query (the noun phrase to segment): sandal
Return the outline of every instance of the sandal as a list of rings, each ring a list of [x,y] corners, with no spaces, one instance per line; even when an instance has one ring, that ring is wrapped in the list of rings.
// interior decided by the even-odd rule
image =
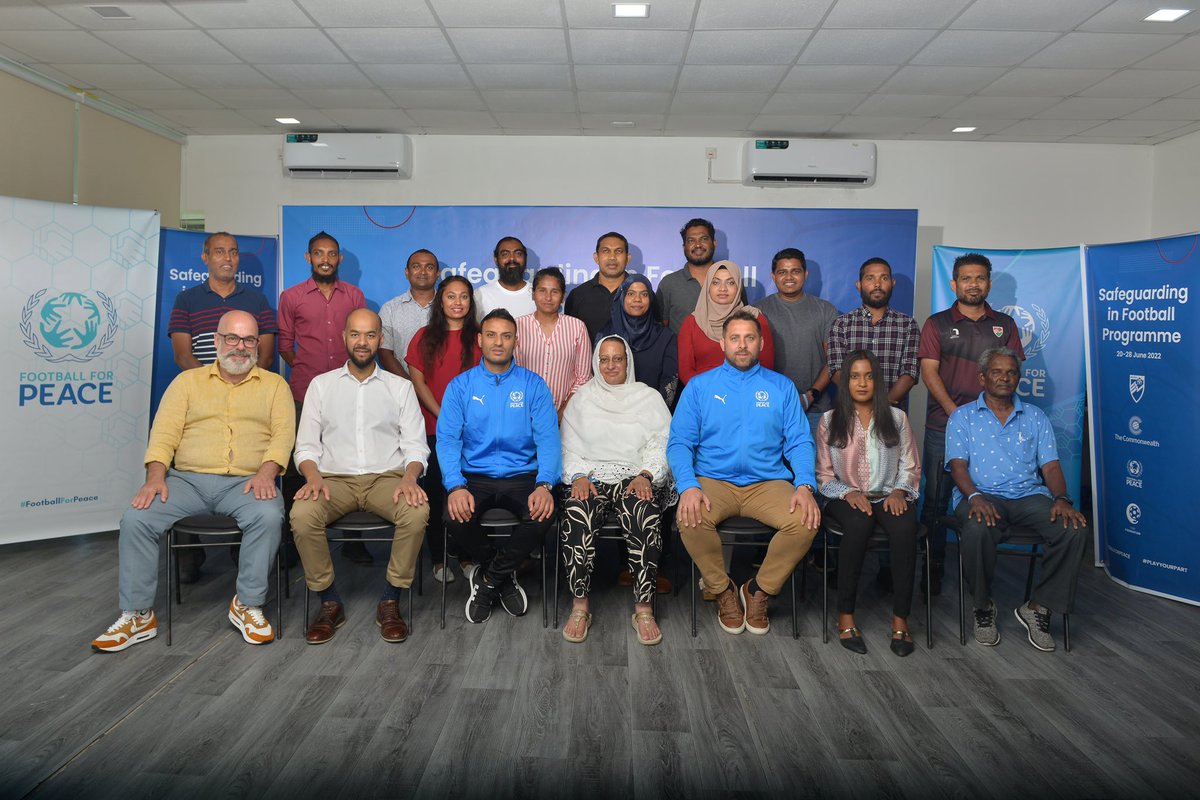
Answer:
[[[867,654],[867,648],[861,634],[861,632],[856,626],[838,630],[839,637],[839,641],[843,647],[857,654]],[[841,634],[849,634],[848,638],[841,638]]]
[[[640,624],[643,623],[656,622],[653,612],[643,611],[634,613],[632,617],[632,623],[634,628],[637,633],[639,643],[650,646],[659,644],[662,640],[661,629],[655,638],[647,638],[643,636]]]
[[[588,612],[577,609],[573,609],[569,617],[567,624],[563,630],[563,638],[567,641],[573,643],[581,643],[586,640],[590,627],[592,619],[592,615]],[[578,636],[573,636],[568,634],[567,629],[573,623],[583,622],[583,633]]]
[[[911,654],[915,649],[910,631],[904,630],[893,630],[890,644],[890,648],[894,654],[900,657],[905,657]]]

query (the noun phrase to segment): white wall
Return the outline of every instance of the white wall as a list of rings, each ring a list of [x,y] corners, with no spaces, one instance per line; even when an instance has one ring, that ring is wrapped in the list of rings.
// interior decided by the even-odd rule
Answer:
[[[1160,237],[1190,233],[1200,230],[1200,132],[1154,146],[1152,222],[1152,236]]]

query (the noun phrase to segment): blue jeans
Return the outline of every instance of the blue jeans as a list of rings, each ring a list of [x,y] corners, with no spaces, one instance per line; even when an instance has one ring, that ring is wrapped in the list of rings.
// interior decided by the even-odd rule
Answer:
[[[122,611],[147,609],[153,606],[158,580],[159,539],[178,520],[192,515],[217,514],[233,517],[243,532],[236,589],[240,602],[248,606],[262,606],[266,599],[271,562],[278,549],[283,515],[283,497],[279,494],[268,500],[257,500],[252,493],[243,494],[243,488],[250,476],[213,475],[170,469],[166,479],[168,498],[165,503],[156,497],[147,509],[129,508],[120,521],[119,552],[119,598]]]
[[[924,446],[922,458],[922,469],[925,485],[922,493],[923,503],[920,521],[925,525],[930,537],[930,556],[933,561],[944,562],[945,558],[947,534],[946,528],[936,524],[938,518],[946,515],[954,482],[944,465],[945,445],[945,431],[926,428],[924,438]]]

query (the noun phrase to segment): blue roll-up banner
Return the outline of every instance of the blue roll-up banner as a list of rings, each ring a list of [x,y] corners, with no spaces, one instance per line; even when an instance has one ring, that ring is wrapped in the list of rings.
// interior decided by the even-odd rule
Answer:
[[[155,344],[155,357],[151,409],[153,414],[166,387],[179,374],[168,333],[170,317],[176,296],[182,291],[207,280],[207,268],[201,258],[203,243],[211,233],[162,228],[159,240],[160,277],[158,291],[158,309]],[[240,284],[252,287],[263,293],[273,308],[277,307],[278,287],[278,238],[233,234],[238,244],[240,259],[236,279]]]
[[[987,256],[993,264],[989,305],[1013,317],[1018,326],[1025,355],[1018,392],[1022,400],[1038,406],[1047,414],[1054,428],[1056,443],[1069,494],[1080,498],[1085,397],[1084,332],[1080,270],[1080,251],[1078,247],[1036,250],[990,250],[935,246],[931,292],[931,312],[946,309],[957,300],[950,286],[953,262],[959,256],[972,251]]]
[[[1167,239],[1087,247],[1085,266],[1089,348],[1090,410],[1097,550],[1103,554],[1110,577],[1133,589],[1200,605],[1200,537],[1195,526],[1195,460],[1200,448],[1196,400],[1200,395],[1200,318],[1189,303],[1189,290],[1200,284],[1200,234]]]
[[[630,240],[630,270],[646,275],[656,287],[662,276],[684,266],[680,229],[690,218],[705,218],[715,223],[718,258],[729,258],[748,270],[747,293],[751,303],[774,291],[769,269],[773,254],[786,246],[804,250],[810,271],[805,291],[824,298],[845,312],[862,303],[854,284],[860,264],[870,257],[883,257],[891,263],[897,281],[892,306],[908,314],[913,308],[917,223],[916,210],[464,206],[284,206],[282,214],[283,272],[285,288],[305,280],[311,272],[304,255],[309,238],[322,229],[337,238],[344,256],[340,277],[364,290],[369,307],[375,309],[407,288],[404,269],[408,255],[417,248],[429,249],[438,257],[442,275],[464,274],[476,287],[497,278],[491,251],[500,238],[511,235],[520,238],[528,250],[527,275],[544,266],[558,265],[565,273],[569,287],[585,282],[598,270],[592,258],[598,236],[611,230],[620,232]]]

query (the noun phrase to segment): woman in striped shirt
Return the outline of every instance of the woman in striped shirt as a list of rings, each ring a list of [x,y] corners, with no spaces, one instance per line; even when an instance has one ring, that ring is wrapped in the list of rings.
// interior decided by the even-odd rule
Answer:
[[[592,360],[591,343],[585,324],[579,319],[560,313],[565,291],[565,279],[558,267],[546,267],[536,273],[531,285],[536,311],[516,318],[517,338],[515,357],[517,364],[540,375],[548,386],[560,419],[567,402],[577,389],[592,378]]]

